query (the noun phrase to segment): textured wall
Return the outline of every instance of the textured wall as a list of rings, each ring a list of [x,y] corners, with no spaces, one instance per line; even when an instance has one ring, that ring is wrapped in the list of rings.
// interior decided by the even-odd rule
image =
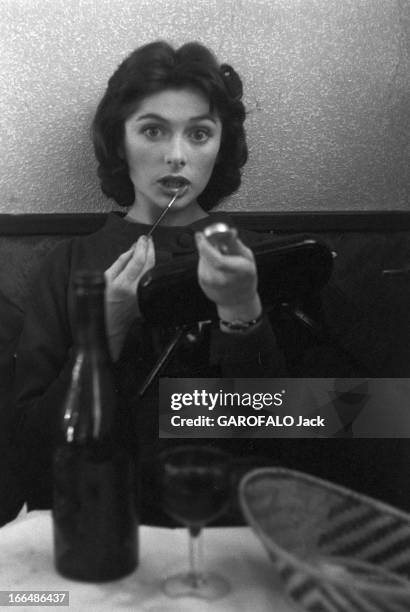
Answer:
[[[93,111],[107,80],[122,58],[139,45],[161,37],[178,45],[189,40],[200,40],[214,49],[221,61],[230,61],[243,76],[249,113],[247,127],[251,154],[240,192],[222,205],[224,209],[273,210],[378,210],[406,209],[410,201],[410,3],[406,0],[217,0],[54,0],[0,0],[0,141],[2,153],[0,163],[1,213],[101,211],[111,209],[111,204],[100,195],[88,130]]]

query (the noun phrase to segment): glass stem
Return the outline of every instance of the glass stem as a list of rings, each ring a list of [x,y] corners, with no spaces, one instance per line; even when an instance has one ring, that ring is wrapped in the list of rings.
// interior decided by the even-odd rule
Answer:
[[[189,552],[190,574],[193,588],[198,588],[201,584],[203,580],[202,574],[203,566],[203,547],[202,530],[199,528],[189,528]]]

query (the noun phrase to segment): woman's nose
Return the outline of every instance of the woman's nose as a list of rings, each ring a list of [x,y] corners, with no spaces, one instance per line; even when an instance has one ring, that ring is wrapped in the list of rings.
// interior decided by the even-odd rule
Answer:
[[[177,169],[185,166],[187,162],[186,155],[182,140],[179,138],[174,138],[170,143],[169,148],[166,153],[165,158],[166,163],[173,168]]]

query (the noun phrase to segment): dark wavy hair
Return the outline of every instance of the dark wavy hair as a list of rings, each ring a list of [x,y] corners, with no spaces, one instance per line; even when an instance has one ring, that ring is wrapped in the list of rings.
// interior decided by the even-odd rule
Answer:
[[[136,109],[139,101],[148,96],[170,88],[195,88],[205,95],[210,105],[210,112],[217,112],[222,124],[221,145],[212,175],[205,189],[198,197],[198,202],[204,210],[209,210],[224,198],[237,190],[241,182],[241,169],[246,162],[248,155],[244,126],[246,112],[241,100],[243,91],[241,79],[231,66],[225,64],[219,65],[213,53],[203,45],[195,42],[188,43],[176,50],[166,42],[157,41],[138,48],[123,61],[109,80],[107,89],[98,106],[92,125],[92,136],[102,190],[105,195],[113,198],[120,206],[131,206],[135,198],[134,187],[129,177],[127,161],[121,156],[124,134],[124,122]]]

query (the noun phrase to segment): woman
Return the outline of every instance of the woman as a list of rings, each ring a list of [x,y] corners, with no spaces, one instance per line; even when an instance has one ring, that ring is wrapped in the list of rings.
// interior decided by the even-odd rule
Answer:
[[[97,111],[93,126],[94,141],[103,191],[123,206],[129,207],[125,220],[134,224],[134,230],[143,235],[131,250],[107,270],[107,292],[108,332],[113,358],[117,358],[135,312],[135,291],[141,276],[147,269],[169,256],[168,244],[162,245],[160,229],[153,240],[145,240],[145,234],[179,188],[180,194],[164,220],[163,227],[188,226],[198,230],[209,223],[207,211],[240,185],[240,169],[248,157],[243,127],[245,113],[241,98],[242,90],[241,81],[231,67],[219,67],[209,51],[197,44],[186,45],[176,52],[164,43],[155,43],[135,52],[122,65],[110,81],[108,89]],[[241,244],[241,256],[233,258],[221,257],[198,232],[195,237],[200,256],[198,278],[205,295],[216,303],[221,320],[241,319],[251,321],[260,317],[262,310],[256,287],[256,271],[252,253]],[[123,295],[128,290],[128,299]]]
[[[244,232],[238,240],[239,255],[224,256],[207,242],[201,230],[212,221],[227,219],[225,214],[209,214],[208,210],[240,186],[240,170],[248,158],[243,124],[245,117],[240,79],[232,67],[219,65],[208,49],[194,42],[175,50],[162,41],[135,50],[116,70],[100,103],[93,124],[93,138],[103,192],[128,210],[125,215],[110,214],[104,227],[91,236],[74,238],[59,245],[47,260],[36,282],[18,348],[16,380],[19,437],[25,458],[26,495],[29,509],[51,506],[51,458],[61,402],[69,381],[73,325],[73,276],[79,268],[93,268],[105,271],[107,336],[120,391],[127,400],[135,402],[138,389],[174,330],[167,328],[166,322],[158,329],[146,326],[137,313],[136,292],[141,276],[152,266],[184,254],[199,253],[198,281],[206,296],[215,303],[221,322],[217,325],[202,324],[189,332],[162,376],[243,376],[271,376],[283,374],[282,360],[270,322],[263,313],[257,289],[256,267],[251,249],[246,245],[259,240],[259,236]],[[157,392],[155,384],[143,402],[137,405],[137,425],[145,483],[143,519],[152,523],[159,516],[152,485],[153,463],[159,448],[157,437]],[[149,229],[177,192],[177,199],[151,238],[146,238]]]

